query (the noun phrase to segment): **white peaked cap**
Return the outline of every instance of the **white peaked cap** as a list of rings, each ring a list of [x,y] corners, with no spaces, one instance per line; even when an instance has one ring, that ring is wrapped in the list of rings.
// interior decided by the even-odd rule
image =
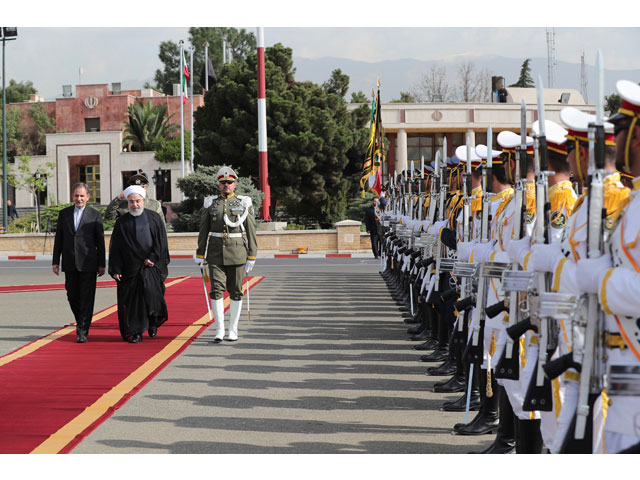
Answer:
[[[480,144],[476,146],[475,151],[478,156],[482,159],[484,159],[488,158],[488,153],[487,146],[482,144]],[[502,151],[497,151],[492,149],[492,153],[491,158],[495,158],[498,157],[502,155]]]
[[[555,122],[549,120],[545,120],[545,133],[547,141],[559,145],[563,145],[566,141],[567,130]],[[533,123],[532,128],[532,132],[536,135],[540,135],[540,126],[538,120]]]
[[[521,136],[511,131],[503,131],[498,134],[497,139],[498,144],[502,147],[508,149],[515,148],[521,146]],[[533,145],[533,138],[526,135],[526,145]]]
[[[128,186],[126,190],[125,188],[124,194],[125,198],[127,198],[132,194],[137,194],[144,198],[146,197],[146,193],[145,189],[140,186],[136,185]]]
[[[568,129],[578,132],[588,132],[588,125],[596,121],[596,116],[582,111],[574,107],[566,107],[561,110],[560,115],[562,122],[566,125]],[[613,132],[613,124],[606,122],[604,123],[605,131]]]
[[[456,149],[455,154],[456,157],[459,158],[460,162],[466,162],[467,160],[467,149],[466,145],[461,145]],[[471,153],[471,158],[469,159],[473,162],[474,161],[478,161],[478,163],[481,159],[476,153],[474,148],[473,147],[470,149]]]

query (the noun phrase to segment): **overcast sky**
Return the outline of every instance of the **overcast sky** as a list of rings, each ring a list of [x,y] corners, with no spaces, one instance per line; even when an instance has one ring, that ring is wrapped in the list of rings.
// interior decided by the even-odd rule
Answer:
[[[505,3],[495,3],[495,11],[480,10],[480,2],[456,2],[454,7],[427,6],[427,2],[350,2],[330,0],[319,2],[291,2],[284,0],[271,0],[267,2],[241,1],[242,10],[217,6],[218,2],[189,2],[186,10],[177,2],[107,1],[89,9],[86,2],[72,1],[49,3],[36,8],[26,1],[24,7],[14,5],[2,24],[19,25],[19,39],[7,43],[6,78],[21,81],[31,80],[45,99],[61,95],[63,84],[77,84],[82,66],[82,83],[106,83],[150,79],[160,64],[157,51],[161,40],[188,40],[188,25],[236,26],[264,24],[266,46],[279,42],[293,49],[294,56],[307,58],[336,57],[372,62],[397,58],[429,60],[459,55],[497,55],[521,59],[547,56],[546,23],[570,27],[547,27],[555,29],[555,60],[579,63],[583,51],[588,64],[594,64],[597,48],[602,49],[607,69],[640,69],[640,28],[633,26],[633,15],[624,15],[621,21],[627,27],[612,27],[618,20],[612,15],[625,11],[626,0],[616,3],[616,9],[601,14],[583,7],[590,4],[575,2],[580,7],[571,11],[571,3],[542,0],[534,3],[544,9],[554,8],[552,15],[533,13],[528,1],[528,11],[514,10]],[[509,26],[480,27],[482,25],[499,25],[498,17],[509,18]],[[243,27],[254,33],[256,27]],[[266,13],[259,9],[270,6]]]

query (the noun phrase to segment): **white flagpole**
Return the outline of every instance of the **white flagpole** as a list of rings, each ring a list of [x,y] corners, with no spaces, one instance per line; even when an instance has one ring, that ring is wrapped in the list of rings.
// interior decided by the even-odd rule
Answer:
[[[209,74],[208,69],[208,42],[204,42],[205,54],[205,91],[208,91],[209,86],[208,83]]]
[[[180,124],[181,128],[180,131],[181,139],[180,143],[181,147],[181,175],[184,179],[185,174],[184,153],[184,114],[183,99],[184,95],[183,88],[183,82],[182,82],[184,71],[183,53],[184,45],[183,47],[184,42],[180,39],[180,74],[179,78],[180,86],[180,97],[179,101],[180,105]],[[182,194],[182,200],[184,200],[184,191]]]
[[[194,170],[194,144],[193,121],[193,80],[194,76],[193,65],[193,58],[194,48],[195,47],[191,46],[190,53],[190,160],[191,172],[195,171]]]

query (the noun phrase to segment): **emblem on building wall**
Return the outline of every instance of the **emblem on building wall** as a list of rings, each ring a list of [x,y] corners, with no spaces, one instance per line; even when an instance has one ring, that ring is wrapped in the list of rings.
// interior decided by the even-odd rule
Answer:
[[[434,111],[431,116],[433,120],[438,121],[439,121],[442,119],[443,115],[440,111]]]
[[[96,97],[90,96],[91,97],[87,97],[84,101],[84,104],[87,108],[92,109],[94,109],[98,104],[98,100]]]

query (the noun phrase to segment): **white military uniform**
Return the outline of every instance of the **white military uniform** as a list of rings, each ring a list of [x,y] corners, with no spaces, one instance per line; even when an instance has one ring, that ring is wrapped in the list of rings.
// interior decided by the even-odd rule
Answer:
[[[607,249],[610,253],[613,268],[599,274],[599,300],[605,315],[605,338],[607,367],[618,364],[625,364],[633,368],[640,367],[640,241],[640,217],[637,213],[640,206],[640,176],[633,179],[633,189],[623,212],[618,218],[609,238]],[[640,395],[638,391],[621,396],[612,391],[604,391],[594,410],[594,415],[606,416],[604,427],[604,438],[601,444],[594,444],[594,452],[616,453],[640,442]],[[623,101],[617,117],[626,116],[634,125],[640,118],[640,86],[630,81],[622,80],[617,82],[616,87]],[[625,164],[629,162],[628,144],[616,146],[625,149]]]

